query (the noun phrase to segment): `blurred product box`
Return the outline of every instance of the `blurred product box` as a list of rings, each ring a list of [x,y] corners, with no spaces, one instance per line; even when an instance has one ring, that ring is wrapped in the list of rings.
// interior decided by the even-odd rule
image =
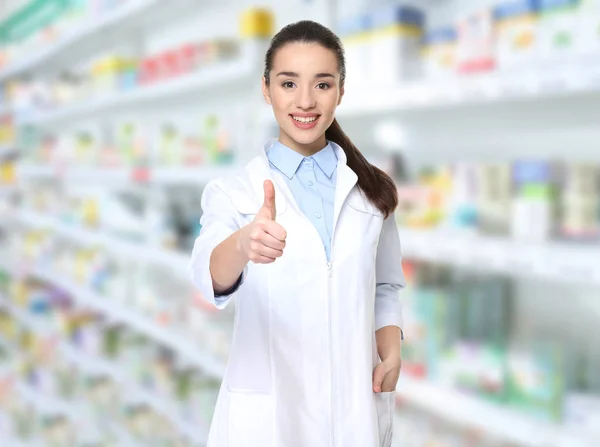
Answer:
[[[494,21],[493,13],[491,9],[485,9],[467,16],[458,20],[457,25],[458,40],[457,45],[457,65],[459,73],[468,74],[473,73],[488,72],[496,68]]]
[[[600,55],[600,0],[580,0],[578,8],[578,22],[577,27],[578,33],[578,44],[579,54],[584,58],[583,62],[588,62],[597,63]]]
[[[423,57],[426,76],[432,80],[449,80],[453,78],[456,72],[457,33],[455,27],[445,27],[432,30],[426,33],[423,44]]]
[[[513,185],[514,197],[512,207],[511,234],[515,239],[537,242],[544,242],[557,234],[558,206],[558,188],[560,177],[559,165],[553,162],[523,160],[513,163]]]
[[[494,13],[496,40],[496,56],[498,68],[502,70],[521,68],[535,65],[537,59],[538,37],[538,23],[537,19],[538,9],[538,0],[511,0],[495,7]]]
[[[346,61],[346,84],[348,91],[361,88],[369,78],[370,68],[368,63],[371,44],[371,32],[370,17],[367,13],[354,17],[350,17],[342,20],[339,26],[338,33],[344,46]]]
[[[252,7],[243,11],[240,17],[239,26],[240,35],[244,39],[269,39],[274,35],[275,29],[275,18],[273,13],[269,8]]]
[[[547,65],[557,66],[562,63],[573,62],[577,50],[578,26],[578,8],[579,0],[539,0],[539,52],[541,61]]]
[[[600,234],[600,167],[594,164],[579,163],[566,166],[560,205],[560,232],[563,237],[576,240],[595,240]]]
[[[421,10],[400,4],[378,8],[372,11],[370,15],[371,34],[369,56],[367,60],[363,61],[369,68],[370,72],[369,79],[381,86],[393,86],[406,81],[418,79],[421,75],[421,43],[425,25],[425,15]]]

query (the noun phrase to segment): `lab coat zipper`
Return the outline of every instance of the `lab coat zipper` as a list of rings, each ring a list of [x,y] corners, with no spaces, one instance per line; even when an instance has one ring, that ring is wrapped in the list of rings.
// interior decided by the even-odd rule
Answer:
[[[333,354],[332,345],[331,300],[330,294],[331,288],[332,268],[332,264],[329,260],[327,263],[327,291],[328,321],[329,339],[328,348],[329,352],[330,372],[329,401],[330,433],[330,446],[335,447],[335,436],[334,432],[337,425],[334,421],[333,394],[334,387]]]

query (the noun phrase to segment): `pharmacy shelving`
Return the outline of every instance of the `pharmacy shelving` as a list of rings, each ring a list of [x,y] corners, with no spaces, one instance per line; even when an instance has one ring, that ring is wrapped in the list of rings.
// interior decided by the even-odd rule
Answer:
[[[14,385],[16,390],[21,398],[32,405],[39,413],[47,415],[60,415],[75,423],[83,421],[90,408],[83,402],[67,402],[45,395],[29,385],[21,381],[16,381]],[[133,447],[139,446],[126,431],[114,423],[110,422],[105,426],[115,438],[119,445],[127,445]],[[40,446],[44,445],[40,440],[33,441],[33,445]],[[94,439],[94,434],[88,432],[84,435]],[[32,445],[29,441],[26,445]]]
[[[593,447],[597,445],[592,439],[588,439],[563,427],[528,417],[516,411],[508,409],[462,392],[443,386],[401,375],[397,388],[399,400],[405,400],[449,421],[482,430],[523,447]]]
[[[199,346],[173,330],[163,327],[159,323],[155,322],[124,306],[117,303],[109,298],[101,296],[88,288],[73,281],[61,274],[43,266],[27,265],[21,264],[17,265],[4,262],[0,265],[17,276],[31,276],[43,281],[50,283],[68,293],[79,303],[103,314],[114,321],[118,321],[143,334],[178,353],[190,363],[201,370],[206,374],[219,379],[223,377],[225,369],[223,363],[204,353]]]
[[[101,246],[116,255],[135,260],[162,265],[169,268],[172,273],[178,273],[188,280],[189,254],[165,249],[158,247],[151,247],[141,243],[131,242],[115,236],[96,230],[90,230],[74,225],[65,224],[56,219],[42,214],[23,211],[19,211],[16,215],[19,222],[23,225],[29,227],[50,229],[60,236],[76,242],[85,246]]]
[[[22,165],[17,166],[16,175],[19,180],[56,179],[68,182],[107,184],[108,185],[124,185],[149,183],[158,184],[197,184],[202,185],[214,178],[229,174],[237,169],[237,165],[204,165],[184,167],[122,168],[124,167],[108,168],[69,167],[42,165]]]
[[[483,236],[475,234],[448,230],[425,230],[401,228],[400,233],[403,256],[407,258],[466,267],[472,269],[518,277],[536,278],[555,281],[600,285],[600,245],[596,244],[545,242],[535,243],[499,237]]]
[[[528,242],[501,237],[484,236],[473,233],[461,232],[450,230],[429,230],[400,228],[401,245],[404,258],[454,265],[486,272],[507,275],[513,277],[524,277],[571,283],[600,285],[600,266],[597,261],[600,257],[600,245],[551,242]],[[103,246],[111,253],[165,266],[177,273],[187,276],[189,261],[189,254],[127,241],[95,230],[90,230],[63,223],[44,214],[21,211],[16,214],[19,222],[25,226],[39,228],[49,228],[61,236],[87,246]]]
[[[524,101],[534,103],[540,110],[548,106],[547,102],[556,100],[573,99],[596,100],[600,99],[600,63],[592,66],[580,67],[569,70],[546,70],[542,72],[532,72],[519,75],[510,75],[495,73],[457,77],[452,80],[411,82],[379,90],[371,88],[371,83],[364,83],[370,88],[362,92],[359,87],[349,89],[337,112],[338,116],[345,118],[363,118],[370,115],[379,117],[395,113],[425,111],[451,108],[455,113],[458,108],[474,105],[515,104],[519,107]]]
[[[170,8],[164,8],[163,2],[156,0],[128,0],[123,5],[98,16],[89,16],[75,27],[61,36],[55,41],[47,44],[36,52],[10,62],[0,70],[0,82],[4,82],[12,77],[59,66],[66,66],[94,50],[108,46],[112,42],[116,42],[145,23],[154,22],[158,19],[167,20],[175,14],[181,12],[181,8],[185,6],[189,1],[177,0],[170,2]]]
[[[55,109],[32,111],[25,112],[18,116],[18,125],[52,125],[58,122],[70,122],[103,114],[122,112],[145,107],[151,103],[175,102],[179,100],[188,101],[192,98],[220,91],[217,87],[226,86],[236,86],[240,88],[244,85],[258,84],[260,79],[257,68],[256,61],[252,58],[253,52],[250,45],[245,54],[234,60],[217,63],[213,66],[204,68],[193,74],[181,76],[170,80],[147,86],[138,87],[124,92],[120,91],[86,99],[72,105],[63,106]]]
[[[122,390],[126,390],[128,400],[146,404],[169,420],[180,432],[194,442],[199,444],[204,443],[206,436],[199,427],[192,425],[181,419],[172,403],[168,399],[160,398],[139,386],[122,371],[116,363],[86,354],[63,342],[58,345],[59,353],[72,364],[76,366],[81,370],[93,375],[110,377],[115,383],[119,384]],[[27,312],[12,304],[8,298],[0,294],[0,307],[8,310],[14,318],[26,327],[40,334],[50,334],[53,332],[40,319],[32,316]],[[60,409],[72,411],[68,406],[63,405]],[[4,345],[10,347],[8,343],[2,340]]]

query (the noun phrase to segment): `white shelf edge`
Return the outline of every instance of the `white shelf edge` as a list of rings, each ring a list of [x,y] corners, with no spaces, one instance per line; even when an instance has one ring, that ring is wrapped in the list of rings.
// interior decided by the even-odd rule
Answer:
[[[441,108],[450,106],[454,108],[462,106],[520,101],[536,99],[540,100],[600,93],[600,65],[582,64],[578,67],[562,71],[553,70],[539,71],[535,69],[518,74],[496,72],[470,76],[461,76],[443,81],[425,80],[391,86],[381,91],[369,91],[362,94],[357,86],[348,90],[355,94],[347,96],[336,112],[339,117],[360,117],[373,114],[380,114],[392,112],[406,112]]]
[[[419,230],[400,227],[399,231],[403,258],[448,264],[493,273],[508,275],[512,277],[524,277],[596,285],[600,285],[600,265],[597,261],[600,257],[600,244],[589,245],[561,242],[546,242],[532,243],[499,237],[483,236],[448,230]]]
[[[63,168],[51,165],[17,165],[17,179],[38,179],[54,177],[62,181],[77,183],[89,183],[108,182],[112,184],[121,184],[125,183],[134,184],[205,184],[212,179],[229,174],[240,168],[238,164],[209,164],[194,166],[170,167],[154,167],[139,169],[132,167],[98,168],[93,168],[72,166]],[[136,179],[136,173],[144,173],[144,178]]]

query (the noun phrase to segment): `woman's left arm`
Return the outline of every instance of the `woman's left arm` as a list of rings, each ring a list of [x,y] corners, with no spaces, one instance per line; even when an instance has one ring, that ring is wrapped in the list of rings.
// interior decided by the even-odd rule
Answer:
[[[379,242],[376,260],[376,278],[375,319],[376,340],[378,352],[381,362],[375,369],[373,376],[373,391],[378,392],[394,391],[399,377],[401,364],[401,347],[403,319],[401,302],[399,292],[405,286],[405,281],[401,263],[401,250],[398,230],[393,214],[384,220]]]

